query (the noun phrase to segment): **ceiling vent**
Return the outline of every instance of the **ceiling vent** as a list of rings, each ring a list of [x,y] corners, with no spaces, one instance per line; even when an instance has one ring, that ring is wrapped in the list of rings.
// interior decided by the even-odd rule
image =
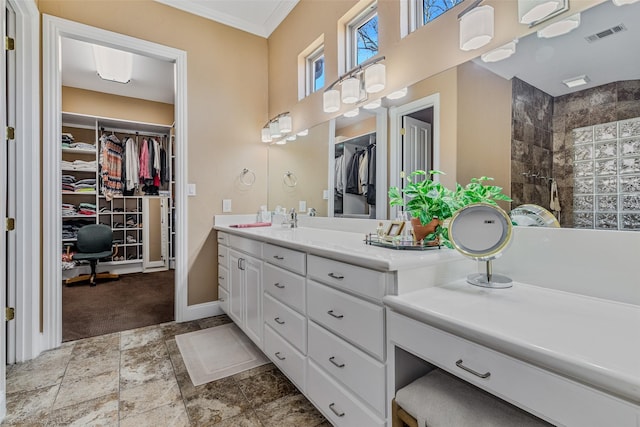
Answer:
[[[611,35],[628,30],[622,23],[615,26],[586,37],[584,38],[591,43],[599,40]]]

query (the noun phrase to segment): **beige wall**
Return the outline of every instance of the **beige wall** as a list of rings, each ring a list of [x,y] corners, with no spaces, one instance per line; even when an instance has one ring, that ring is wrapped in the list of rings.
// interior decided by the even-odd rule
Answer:
[[[70,87],[62,86],[62,111],[95,116],[157,124],[171,125],[174,121],[174,105],[127,97],[119,96]]]
[[[188,181],[197,185],[197,196],[188,198],[188,260],[189,278],[188,301],[190,305],[217,299],[216,274],[217,245],[212,230],[212,215],[221,213],[221,199],[232,198],[234,213],[254,212],[260,204],[265,204],[267,197],[267,149],[260,141],[260,129],[267,120],[268,67],[267,40],[169,7],[151,0],[115,1],[39,0],[37,4],[40,12],[180,49],[187,51],[188,151],[187,167]],[[237,179],[244,167],[256,172],[256,183],[249,189],[241,187]]]

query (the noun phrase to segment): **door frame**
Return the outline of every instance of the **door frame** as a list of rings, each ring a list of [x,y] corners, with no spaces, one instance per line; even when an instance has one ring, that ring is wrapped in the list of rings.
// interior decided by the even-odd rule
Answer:
[[[433,108],[433,165],[434,169],[439,170],[440,166],[440,94],[436,93],[400,106],[394,106],[389,109],[390,137],[389,162],[389,187],[394,186],[399,187],[401,178],[400,174],[402,170],[402,158],[400,152],[402,137],[401,131],[403,126],[402,121],[403,116],[428,108]],[[398,213],[398,207],[393,205],[390,209],[390,218],[396,218]],[[439,182],[439,176],[435,175],[434,180]]]
[[[174,105],[176,146],[175,179],[176,224],[175,314],[176,323],[190,319],[187,305],[188,279],[188,244],[186,184],[187,148],[188,143],[187,126],[187,53],[182,50],[44,14],[42,18],[43,58],[43,141],[59,141],[61,136],[61,117],[62,99],[60,43],[62,36],[91,43],[97,43],[175,63],[175,96]],[[48,349],[60,346],[62,339],[61,239],[61,194],[59,190],[61,151],[58,144],[43,143],[43,188],[43,330],[42,349]]]

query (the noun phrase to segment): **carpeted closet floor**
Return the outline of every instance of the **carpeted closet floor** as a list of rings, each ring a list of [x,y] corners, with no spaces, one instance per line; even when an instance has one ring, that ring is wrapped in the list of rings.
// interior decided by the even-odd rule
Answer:
[[[169,322],[174,320],[174,269],[162,272],[126,274],[114,281],[99,281],[96,287],[91,287],[87,284],[79,284],[68,286],[62,285],[62,341],[70,341]]]

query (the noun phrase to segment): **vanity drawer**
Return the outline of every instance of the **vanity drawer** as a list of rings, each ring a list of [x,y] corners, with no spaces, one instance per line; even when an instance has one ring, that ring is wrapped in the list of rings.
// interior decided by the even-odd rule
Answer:
[[[380,301],[385,294],[386,273],[381,272],[333,260],[312,255],[308,256],[308,276],[321,282],[326,283],[339,288],[343,288],[358,294]]]
[[[308,279],[307,288],[307,305],[309,318],[324,326],[375,357],[379,360],[384,360],[384,311],[383,307],[352,296]]]
[[[306,358],[267,325],[265,325],[264,332],[264,349],[265,353],[273,362],[303,393],[305,389],[305,363]]]
[[[218,265],[218,285],[226,290],[228,290],[228,279],[229,275],[228,270],[227,268],[221,265]]]
[[[375,426],[383,427],[385,424],[384,420],[379,418],[352,394],[323,372],[319,366],[309,359],[308,364],[307,376],[308,380],[306,393],[309,398],[315,405],[325,416],[333,426],[340,427],[351,427],[358,426],[377,427]]]
[[[271,327],[304,354],[306,353],[307,343],[307,326],[306,317],[302,316],[290,308],[268,295],[264,295],[263,302],[263,306],[264,322]]]
[[[227,233],[218,231],[217,234],[217,242],[220,244],[224,245],[228,245],[229,243],[229,236]]]
[[[266,292],[275,298],[301,313],[305,314],[305,278],[296,274],[287,271],[269,264],[265,263],[263,267],[263,287]]]
[[[218,286],[218,302],[219,300],[221,310],[226,314],[228,313],[228,298],[229,298],[227,290],[226,290],[220,286]]]
[[[309,322],[308,329],[308,356],[339,382],[355,393],[361,400],[371,405],[381,417],[385,416],[385,365],[377,361],[313,322]]]
[[[228,268],[228,259],[229,261],[228,251],[229,251],[228,247],[222,245],[218,245],[218,264],[220,265]]]
[[[306,275],[306,254],[298,251],[270,244],[265,244],[264,249],[264,261],[273,264],[302,275]]]
[[[262,258],[262,243],[258,241],[241,237],[234,235],[229,235],[229,245],[233,248],[258,258]]]
[[[387,333],[392,344],[397,344],[427,361],[495,395],[555,424],[586,427],[591,426],[635,426],[638,407],[595,389],[467,340],[391,311],[388,314]],[[470,368],[474,373],[465,370]]]

